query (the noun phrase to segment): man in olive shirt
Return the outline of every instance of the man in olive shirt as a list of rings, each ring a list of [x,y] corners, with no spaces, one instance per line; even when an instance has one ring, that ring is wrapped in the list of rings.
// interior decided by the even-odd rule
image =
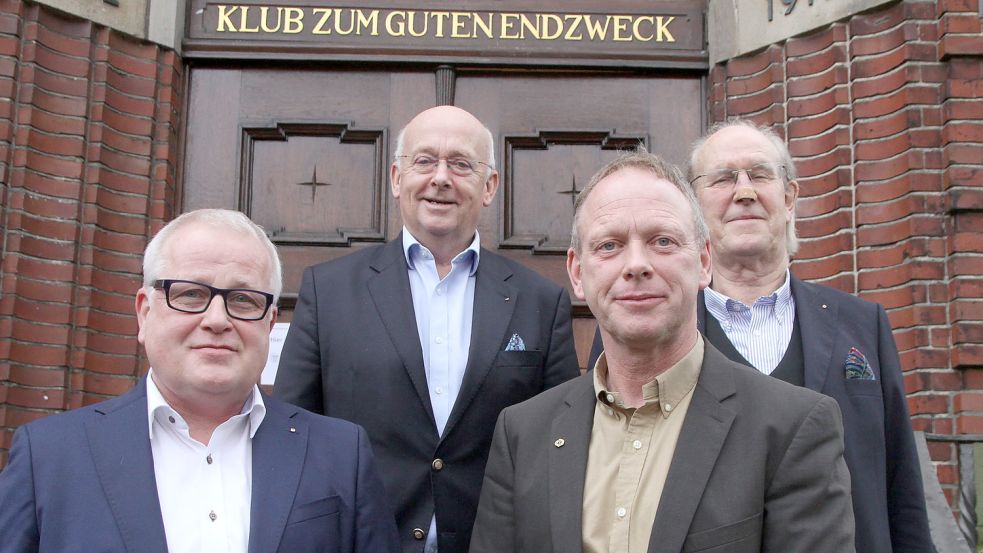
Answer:
[[[593,372],[505,410],[499,418],[485,475],[470,552],[632,552],[669,553],[725,548],[729,552],[852,552],[854,534],[849,479],[843,456],[842,424],[836,401],[763,375],[727,359],[703,339],[696,328],[695,305],[698,292],[709,283],[711,268],[708,232],[693,193],[676,168],[645,152],[623,155],[595,175],[576,201],[572,244],[566,262],[575,295],[588,303],[600,326],[605,352]]]

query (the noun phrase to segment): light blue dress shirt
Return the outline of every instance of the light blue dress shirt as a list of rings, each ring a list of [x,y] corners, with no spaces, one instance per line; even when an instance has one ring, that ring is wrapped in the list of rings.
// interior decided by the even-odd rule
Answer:
[[[443,279],[439,278],[433,254],[403,227],[403,248],[408,267],[408,275],[432,408],[438,434],[442,435],[461,386],[468,360],[470,347],[476,271],[479,263],[480,239],[477,231],[469,247],[454,257],[451,270]],[[426,553],[437,553],[436,521],[434,516],[431,521],[425,548]]]
[[[750,306],[719,293],[708,287],[704,292],[706,309],[720,324],[725,333],[740,354],[763,374],[771,374],[781,361],[786,351],[791,338],[795,317],[795,305],[790,289],[790,273],[786,269],[786,277],[783,285],[770,295],[760,297]]]

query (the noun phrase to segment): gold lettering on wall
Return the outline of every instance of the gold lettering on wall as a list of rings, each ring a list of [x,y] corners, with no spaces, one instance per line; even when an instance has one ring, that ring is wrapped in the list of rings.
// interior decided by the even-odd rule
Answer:
[[[642,14],[611,14],[466,11],[443,11],[353,8],[347,7],[292,7],[272,5],[216,4],[209,7],[215,11],[214,33],[244,33],[265,35],[306,34],[321,36],[358,36],[406,38],[426,38],[452,40],[487,40],[631,42],[675,43],[674,33],[682,32],[673,25],[678,16]]]

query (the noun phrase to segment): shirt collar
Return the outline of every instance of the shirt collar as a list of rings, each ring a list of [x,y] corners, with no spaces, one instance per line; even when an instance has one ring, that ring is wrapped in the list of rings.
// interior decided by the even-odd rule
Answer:
[[[729,312],[743,310],[736,308],[742,303],[707,286],[704,291],[705,306],[709,312],[719,320],[727,319]],[[775,314],[786,313],[793,300],[790,287],[790,272],[787,267],[783,284],[776,290],[769,295],[760,297],[757,301],[766,299],[774,303]]]
[[[674,365],[643,386],[643,395],[646,406],[657,403],[664,418],[668,418],[680,401],[693,390],[699,378],[703,361],[705,348],[702,335],[698,335],[695,343],[691,350]],[[617,411],[628,412],[621,400],[619,393],[608,389],[606,383],[608,369],[605,355],[602,351],[595,365],[593,375],[594,390],[598,401]]]
[[[429,249],[417,240],[408,229],[404,226],[402,230],[402,245],[407,264],[411,270],[415,270],[415,261],[418,259],[427,259],[432,260],[433,256]],[[466,249],[456,255],[452,261],[452,265],[456,265],[467,262],[470,263],[469,276],[474,276],[478,268],[480,253],[480,237],[476,228],[472,242]]]
[[[146,388],[148,415],[148,430],[151,441],[154,437],[153,422],[158,415],[163,416],[171,415],[180,418],[179,414],[168,404],[152,378],[153,370],[152,367],[146,378]],[[249,396],[244,403],[240,414],[248,415],[249,425],[249,437],[253,438],[265,417],[266,409],[258,386],[254,385]]]

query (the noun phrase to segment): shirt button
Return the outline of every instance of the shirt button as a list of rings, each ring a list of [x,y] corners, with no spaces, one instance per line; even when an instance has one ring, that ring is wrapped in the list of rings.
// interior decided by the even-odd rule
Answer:
[[[639,440],[635,440],[632,445],[635,450],[637,450],[641,449],[642,445],[642,442]]]
[[[759,337],[760,337],[762,333],[761,332],[760,330],[755,330],[753,333],[754,336]]]
[[[443,293],[443,289],[442,287],[438,287],[437,289],[436,287],[436,294],[438,295],[442,295]]]
[[[176,422],[175,418],[172,416],[168,416],[168,418],[169,422],[173,424],[174,423]]]
[[[607,393],[605,397],[607,402],[609,403],[613,403],[615,400],[615,398],[613,394],[611,393]]]
[[[617,516],[620,518],[626,517],[627,511],[624,507],[619,507],[616,512]]]
[[[444,463],[441,459],[437,458],[438,459],[434,459],[432,463],[432,467],[434,471],[441,471],[444,467]]]
[[[423,540],[426,536],[426,535],[425,531],[419,528],[416,528],[412,530],[412,534],[415,540]]]
[[[437,337],[435,337],[435,343],[440,344],[444,343],[443,342],[443,338],[439,336]]]
[[[439,386],[435,388],[435,393],[439,395],[443,393],[443,388]]]
[[[211,510],[208,516],[210,520],[214,522],[217,518],[217,515],[214,510]]]
[[[664,407],[665,411],[670,412],[671,412],[673,408],[672,404],[668,403],[666,403]]]
[[[207,464],[211,465],[213,463],[213,459],[211,454],[208,454],[206,458],[206,460]]]

